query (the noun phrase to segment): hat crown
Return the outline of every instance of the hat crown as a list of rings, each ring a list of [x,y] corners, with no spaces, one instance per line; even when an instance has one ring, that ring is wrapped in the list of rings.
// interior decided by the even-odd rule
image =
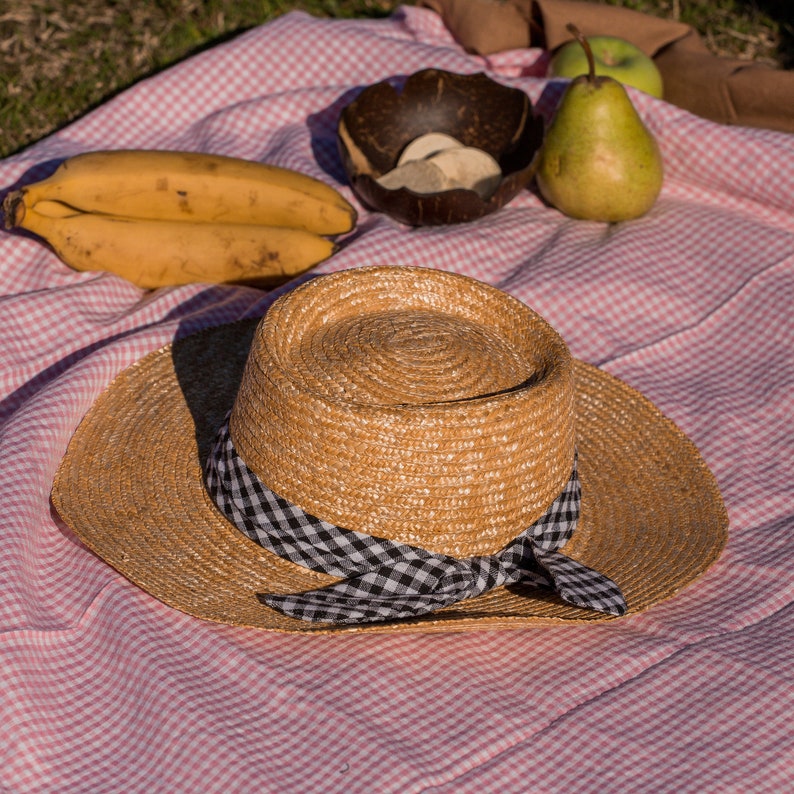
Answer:
[[[442,315],[438,311],[393,309],[340,318],[319,327],[310,342],[312,350],[306,351],[299,338],[281,355],[275,350],[279,365],[298,388],[341,401],[380,406],[423,405],[471,399],[508,390],[536,375],[544,362],[525,361],[511,349],[506,349],[501,339],[490,329],[461,318]],[[323,368],[304,366],[307,360]]]
[[[273,491],[313,515],[336,525],[458,557],[494,553],[541,516],[570,477],[574,452],[572,361],[564,341],[541,317],[518,300],[469,277],[424,268],[371,267],[318,277],[278,299],[258,327],[231,417],[231,434],[241,458]]]

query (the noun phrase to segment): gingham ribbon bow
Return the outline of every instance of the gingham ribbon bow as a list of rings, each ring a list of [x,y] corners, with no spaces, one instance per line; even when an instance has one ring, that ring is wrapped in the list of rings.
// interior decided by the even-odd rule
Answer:
[[[366,623],[418,616],[481,594],[500,585],[520,583],[552,588],[568,603],[618,616],[626,613],[626,603],[618,586],[611,579],[558,552],[574,531],[579,516],[580,486],[575,463],[570,479],[544,515],[497,553],[460,559],[347,529],[343,529],[310,515],[271,491],[236,453],[229,432],[228,419],[220,429],[206,466],[207,489],[221,512],[241,531],[272,553],[310,569],[343,578],[338,583],[310,591],[286,595],[260,594],[258,598],[268,605],[288,615],[308,621],[345,624]]]

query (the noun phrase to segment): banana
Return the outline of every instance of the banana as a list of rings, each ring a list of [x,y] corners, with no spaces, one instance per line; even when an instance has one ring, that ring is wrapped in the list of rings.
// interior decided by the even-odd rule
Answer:
[[[146,219],[259,224],[300,228],[322,235],[335,235],[351,231],[358,217],[353,206],[331,186],[300,172],[272,165],[222,155],[159,150],[101,150],[77,155],[65,160],[50,177],[23,187],[10,195],[9,202],[22,203],[29,208],[44,200],[56,200],[82,211]]]
[[[304,229],[237,223],[220,223],[145,219],[81,212],[61,202],[43,199],[31,208],[19,203],[6,213],[6,228],[24,228],[44,239],[67,265],[79,271],[110,271],[145,289],[196,283],[243,283],[260,286],[272,286],[304,271],[332,255],[336,249],[335,242]]]

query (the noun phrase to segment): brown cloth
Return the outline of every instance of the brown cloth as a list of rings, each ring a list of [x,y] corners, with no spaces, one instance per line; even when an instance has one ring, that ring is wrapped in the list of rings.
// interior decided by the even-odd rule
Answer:
[[[533,46],[553,51],[572,38],[565,25],[573,22],[586,36],[611,35],[629,40],[653,58],[662,74],[665,100],[703,117],[722,123],[794,132],[794,71],[782,70],[755,62],[714,56],[709,52],[698,33],[690,25],[658,18],[629,9],[585,2],[581,0],[418,0],[416,4],[437,11],[454,37],[468,50],[481,55]]]

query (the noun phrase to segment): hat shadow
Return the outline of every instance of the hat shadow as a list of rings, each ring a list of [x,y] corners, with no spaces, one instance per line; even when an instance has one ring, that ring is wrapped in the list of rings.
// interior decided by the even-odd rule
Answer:
[[[254,317],[227,325],[208,328],[175,340],[172,344],[171,351],[174,373],[193,421],[200,460],[203,464],[210,452],[216,433],[234,403],[254,334],[262,317]]]

